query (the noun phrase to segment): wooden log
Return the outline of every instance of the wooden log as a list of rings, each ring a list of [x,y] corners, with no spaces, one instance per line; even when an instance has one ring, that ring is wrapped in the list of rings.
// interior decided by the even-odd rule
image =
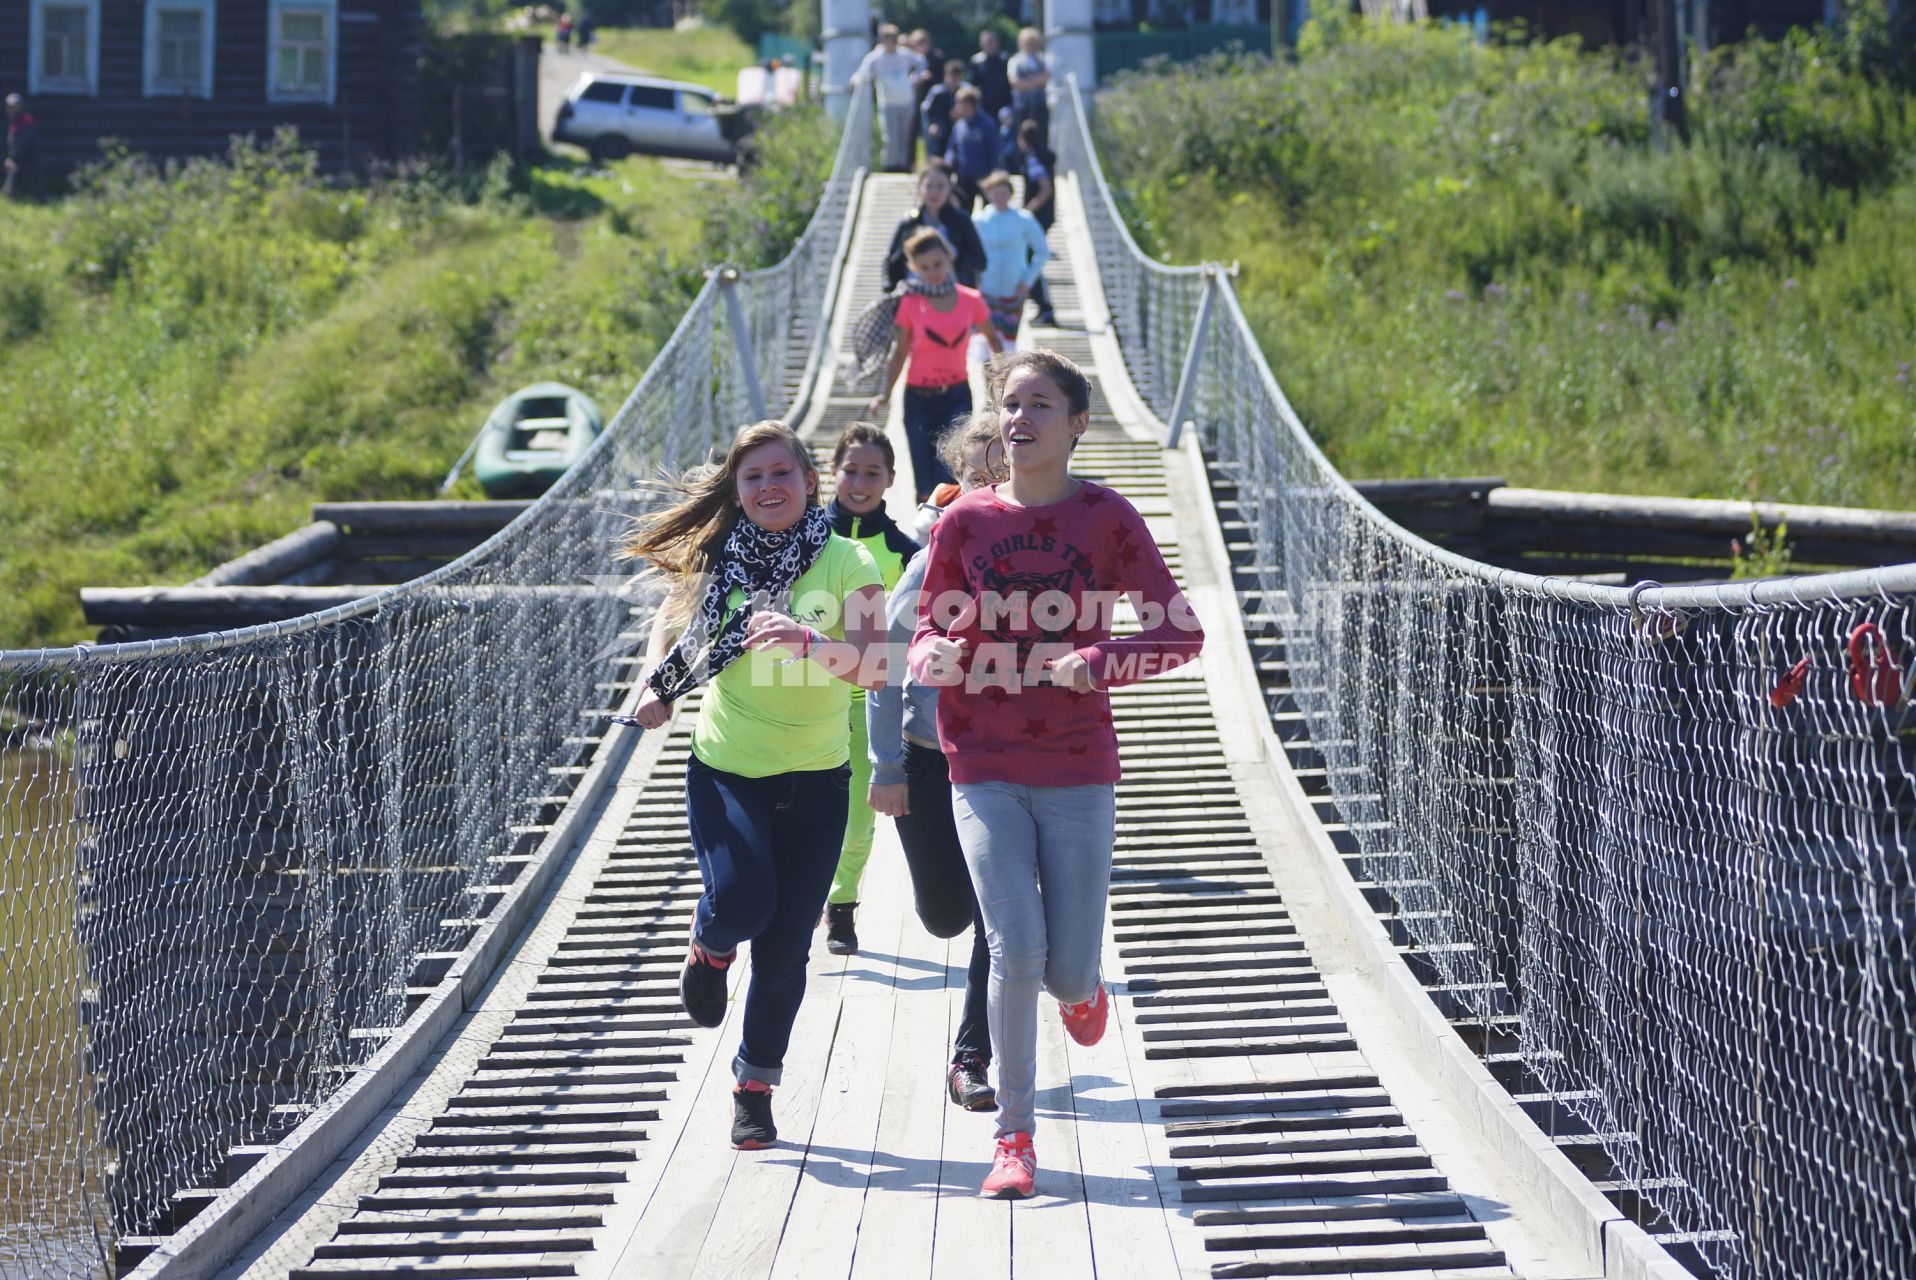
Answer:
[[[363,586],[190,586],[186,587],[83,588],[80,593],[85,619],[91,624],[176,626],[200,622],[208,627],[229,628],[290,619],[357,600],[368,593]]]
[[[340,584],[351,583],[370,587],[396,584],[420,577],[448,563],[450,557],[385,558],[347,558],[332,562],[332,580]]]
[[[314,504],[314,521],[329,521],[351,534],[400,535],[421,533],[461,533],[487,536],[508,524],[530,505],[530,500],[502,501],[337,502]]]
[[[395,558],[415,562],[423,558],[449,560],[466,553],[492,534],[493,530],[465,530],[443,531],[423,530],[371,533],[349,530],[343,541],[343,554],[355,561]]]
[[[1506,483],[1501,477],[1471,477],[1467,478],[1428,478],[1401,480],[1357,480],[1352,482],[1357,491],[1379,507],[1395,507],[1432,503],[1481,504],[1493,490],[1503,488]]]
[[[204,629],[237,627],[287,619],[354,602],[380,588],[367,585],[306,586],[82,588],[81,599],[85,616],[90,623],[165,626],[199,622]],[[503,604],[554,607],[588,604],[605,590],[593,584],[519,585],[513,583],[452,586],[450,600],[461,605],[481,606]],[[429,603],[442,608],[447,600],[436,596]]]
[[[1504,487],[1487,495],[1486,514],[1495,541],[1506,547],[1526,545],[1526,531],[1535,531],[1528,544],[1539,550],[1594,550],[1727,558],[1729,540],[1748,536],[1754,504],[1728,501],[1577,493]],[[1868,566],[1916,560],[1916,513],[1756,502],[1753,510],[1767,530],[1787,522],[1789,543],[1797,559],[1808,563]],[[1633,534],[1618,542],[1625,530]]]
[[[338,552],[342,530],[333,522],[321,519],[220,565],[189,585],[201,587],[284,584],[287,579],[311,569]]]

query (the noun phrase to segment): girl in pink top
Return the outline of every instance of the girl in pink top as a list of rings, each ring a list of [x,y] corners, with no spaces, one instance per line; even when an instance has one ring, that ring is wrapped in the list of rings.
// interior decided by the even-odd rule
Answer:
[[[918,501],[922,505],[937,485],[954,481],[938,455],[938,439],[953,421],[970,414],[973,406],[965,357],[973,331],[982,334],[994,354],[1004,348],[981,295],[974,289],[956,284],[952,276],[952,254],[941,232],[927,226],[906,241],[905,252],[913,277],[896,309],[893,347],[879,392],[869,403],[870,414],[882,421],[888,410],[891,390],[909,359],[904,408],[905,425]]]
[[[1070,360],[1040,348],[993,362],[989,382],[1010,464],[1009,481],[968,493],[953,503],[932,530],[909,665],[913,679],[940,687],[936,725],[952,783],[954,820],[985,924],[991,959],[987,1012],[997,1074],[998,1142],[985,1194],[1015,1198],[1033,1194],[1037,1004],[1041,988],[1059,1000],[1065,1030],[1082,1045],[1101,1038],[1109,1008],[1098,965],[1115,837],[1115,797],[1120,763],[1107,690],[1172,669],[1198,655],[1204,634],[1138,511],[1116,491],[1070,475],[1071,451],[1089,424],[1089,381]],[[1112,618],[1119,598],[1131,599],[1141,622],[1137,635],[1113,637]]]

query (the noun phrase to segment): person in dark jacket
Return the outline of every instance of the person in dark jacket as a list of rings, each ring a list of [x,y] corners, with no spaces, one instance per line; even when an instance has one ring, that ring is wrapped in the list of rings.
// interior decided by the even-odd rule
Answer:
[[[951,123],[946,159],[953,171],[956,201],[969,216],[981,198],[980,183],[997,168],[999,138],[995,122],[983,114],[981,96],[975,87],[967,85],[958,92]]]
[[[1035,217],[1041,226],[1048,232],[1055,218],[1055,193],[1056,157],[1043,142],[1042,127],[1036,120],[1026,120],[1019,126],[1017,167],[1025,181],[1023,207]],[[1036,324],[1051,326],[1058,323],[1042,277],[1032,289],[1030,296],[1038,308]]]
[[[997,31],[986,29],[979,34],[979,52],[972,56],[969,77],[972,84],[978,88],[983,99],[986,114],[995,120],[1000,119],[1002,111],[1011,107],[1013,101],[1006,59],[1000,49],[1000,40]]]
[[[950,168],[942,162],[927,165],[918,182],[919,205],[897,223],[887,252],[885,271],[887,292],[894,290],[909,272],[903,244],[919,227],[934,226],[942,231],[954,250],[954,275],[959,284],[973,288],[986,260],[984,250],[968,215],[953,199],[953,184]]]
[[[933,87],[925,99],[921,109],[921,122],[928,159],[943,156],[946,150],[952,112],[958,92],[963,85],[964,64],[952,59],[945,64],[943,82]]]
[[[0,180],[0,196],[24,199],[37,198],[40,194],[41,176],[39,158],[39,139],[37,122],[26,110],[23,98],[17,93],[10,93],[5,100],[7,126],[4,175]],[[982,266],[983,256],[980,249],[979,261]]]

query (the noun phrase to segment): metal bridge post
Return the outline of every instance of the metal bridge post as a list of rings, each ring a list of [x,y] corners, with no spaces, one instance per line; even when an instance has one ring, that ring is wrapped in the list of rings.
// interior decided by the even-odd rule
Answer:
[[[822,0],[821,13],[822,23],[821,40],[824,50],[822,74],[823,92],[828,110],[834,120],[843,120],[850,111],[853,78],[872,43],[870,0]]]
[[[1165,444],[1166,449],[1177,449],[1195,395],[1197,375],[1201,364],[1207,332],[1218,286],[1218,267],[1214,264],[1207,264],[1204,269],[1196,317],[1181,370]]]
[[[727,266],[719,270],[720,291],[725,303],[729,326],[740,362],[746,390],[755,421],[763,421],[769,417],[763,389],[760,383],[749,328],[738,293],[738,285],[741,277],[738,268]]]
[[[1043,31],[1053,66],[1054,85],[1062,86],[1067,76],[1075,74],[1081,93],[1089,96],[1098,87],[1093,34],[1094,18],[1091,0],[1043,0]]]

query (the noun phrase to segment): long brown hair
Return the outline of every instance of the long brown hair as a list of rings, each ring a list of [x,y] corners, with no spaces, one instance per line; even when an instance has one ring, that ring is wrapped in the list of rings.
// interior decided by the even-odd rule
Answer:
[[[744,514],[737,502],[737,475],[745,455],[763,444],[782,441],[789,448],[808,482],[807,508],[817,505],[817,471],[812,455],[791,427],[779,420],[765,420],[739,429],[722,462],[697,465],[675,479],[664,479],[650,486],[655,492],[678,497],[668,507],[639,518],[614,546],[619,560],[643,560],[650,566],[641,579],[666,591],[664,610],[671,625],[680,626],[689,619],[699,593],[694,588],[711,569],[727,537]]]

